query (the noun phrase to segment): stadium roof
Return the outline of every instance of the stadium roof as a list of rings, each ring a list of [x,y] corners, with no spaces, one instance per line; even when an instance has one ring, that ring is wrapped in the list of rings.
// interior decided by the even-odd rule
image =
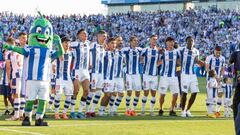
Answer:
[[[102,0],[102,4],[109,5],[125,5],[140,4],[146,4],[161,3],[175,3],[182,2],[191,1],[189,0]]]

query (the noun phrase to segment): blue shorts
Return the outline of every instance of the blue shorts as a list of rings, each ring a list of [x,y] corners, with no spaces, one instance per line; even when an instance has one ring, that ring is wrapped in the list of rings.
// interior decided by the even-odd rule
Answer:
[[[10,86],[0,85],[0,95],[9,96],[11,95],[11,90]]]

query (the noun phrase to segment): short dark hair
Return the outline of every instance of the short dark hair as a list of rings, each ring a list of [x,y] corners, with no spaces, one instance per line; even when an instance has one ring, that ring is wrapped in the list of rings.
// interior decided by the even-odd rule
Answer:
[[[150,38],[157,37],[157,36],[158,35],[154,34],[150,36]]]
[[[174,49],[180,48],[179,47],[179,45],[176,41],[174,44]]]
[[[134,35],[130,37],[129,40],[130,42],[134,40],[132,39],[138,38]]]
[[[193,39],[193,37],[192,36],[188,36],[185,41],[187,42],[188,39]]]
[[[226,84],[228,77],[224,77],[223,80],[224,84],[225,82]]]
[[[214,69],[213,69],[209,71],[209,77],[214,77],[215,75],[216,74]]]
[[[86,31],[86,30],[82,28],[83,29],[78,30],[77,34],[78,36],[81,32]]]
[[[170,37],[167,37],[165,41],[165,42],[172,41],[174,42],[175,41],[174,38]]]
[[[112,37],[108,39],[108,43],[109,43],[116,40],[116,39]]]
[[[23,35],[24,36],[28,34],[25,32],[20,32],[18,35],[18,37],[22,36]]]
[[[107,32],[103,30],[102,30],[98,31],[97,35],[98,34],[103,35],[101,34],[106,34]]]

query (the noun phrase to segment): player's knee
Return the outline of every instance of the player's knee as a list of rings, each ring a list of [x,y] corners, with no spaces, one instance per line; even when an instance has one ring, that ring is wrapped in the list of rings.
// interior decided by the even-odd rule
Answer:
[[[21,97],[17,94],[13,94],[13,96],[14,100],[15,98],[19,98]]]
[[[149,92],[149,90],[144,90],[144,96],[148,96]]]
[[[104,97],[106,98],[110,98],[111,94],[108,92],[106,93],[104,93]]]
[[[136,97],[139,97],[140,95],[140,91],[136,91],[135,94]]]
[[[127,95],[130,96],[132,95],[132,91],[127,91]]]
[[[118,93],[119,96],[122,97],[124,96],[124,93]]]
[[[178,93],[176,93],[172,94],[172,95],[174,99],[178,97]]]

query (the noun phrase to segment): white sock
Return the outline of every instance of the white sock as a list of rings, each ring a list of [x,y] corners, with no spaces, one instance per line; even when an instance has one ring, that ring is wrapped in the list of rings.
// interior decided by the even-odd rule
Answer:
[[[130,102],[131,98],[132,97],[128,96],[126,98],[126,110],[130,110]]]
[[[134,99],[133,103],[132,110],[135,110],[137,106],[139,99],[140,98],[135,96]]]
[[[156,101],[156,97],[152,97],[151,99],[150,106],[150,112],[153,112],[154,110],[154,106]]]
[[[48,96],[50,96],[48,104],[48,108],[51,108],[54,100],[55,98],[55,94],[51,94]]]
[[[90,104],[92,100],[93,95],[94,97],[94,92],[89,92],[86,102],[86,112],[89,112]]]
[[[212,106],[214,106],[210,103],[206,103],[207,111],[208,114],[213,114],[214,109],[213,111],[212,109]]]
[[[71,102],[71,96],[66,96],[66,100],[65,100],[63,113],[67,113],[67,111]]]
[[[211,105],[211,112],[213,115],[214,112],[215,104],[211,104],[210,107]]]
[[[222,98],[218,98],[216,108],[216,112],[220,112],[220,110],[222,103]]]
[[[116,112],[121,102],[123,97],[119,96],[118,95],[118,99],[117,97],[115,104],[114,105],[114,112]]]
[[[71,112],[75,112],[75,110],[76,98],[71,97]]]
[[[25,99],[26,98],[20,98],[20,108],[19,115],[22,116],[23,116],[24,111],[26,102]]]
[[[25,117],[29,117],[30,119],[30,123],[32,119],[32,111],[30,112],[25,112]]]
[[[15,118],[19,118],[19,114],[20,104],[20,98],[15,98],[14,101],[14,112],[15,110],[14,114]]]
[[[95,112],[95,108],[97,105],[101,97],[102,92],[100,90],[96,92],[93,102],[91,110],[91,112]]]
[[[107,106],[100,106],[99,109],[99,115],[103,115],[105,113],[106,107]]]
[[[61,95],[60,94],[55,96],[54,105],[55,109],[55,113],[58,113],[59,112],[60,104]]]
[[[145,108],[147,100],[147,98],[148,97],[144,96],[142,98],[142,112],[145,112]]]
[[[113,105],[116,97],[115,96],[111,96],[109,103],[109,113],[113,112],[112,111]]]
[[[80,101],[79,108],[78,112],[81,113],[82,112],[84,107],[86,103],[86,99],[82,97]]]
[[[44,113],[42,114],[38,114],[37,112],[36,117],[36,121],[38,119],[42,119],[44,115]]]

